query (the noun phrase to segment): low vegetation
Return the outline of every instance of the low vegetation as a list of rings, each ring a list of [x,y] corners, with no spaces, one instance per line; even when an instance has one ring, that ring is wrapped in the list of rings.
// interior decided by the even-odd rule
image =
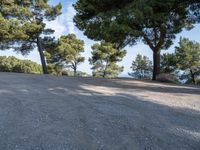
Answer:
[[[42,73],[42,69],[41,65],[38,64],[32,61],[28,60],[22,60],[15,58],[17,57],[10,56],[8,57],[4,56],[0,56],[0,71],[5,72],[10,72],[25,73],[29,73],[40,74]]]

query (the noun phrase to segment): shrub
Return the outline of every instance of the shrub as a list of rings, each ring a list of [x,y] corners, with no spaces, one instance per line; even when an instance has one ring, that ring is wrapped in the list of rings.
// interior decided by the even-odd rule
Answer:
[[[162,74],[159,74],[156,78],[157,81],[169,83],[177,83],[178,81],[178,79],[172,74],[164,73],[160,73]]]
[[[0,71],[5,72],[9,72],[26,73],[35,73],[40,74],[42,71],[41,65],[38,64],[32,61],[28,60],[21,60],[13,56],[5,57],[7,56],[0,56]]]

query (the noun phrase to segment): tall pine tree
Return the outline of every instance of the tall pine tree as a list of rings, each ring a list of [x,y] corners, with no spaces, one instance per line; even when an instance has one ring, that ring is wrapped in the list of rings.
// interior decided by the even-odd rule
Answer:
[[[153,52],[153,80],[156,80],[156,76],[160,73],[160,54],[161,50],[169,48],[172,44],[176,34],[181,32],[182,28],[186,27],[190,24],[192,20],[188,18],[188,14],[190,10],[186,8],[188,8],[188,0],[183,1],[181,0],[127,0],[104,0],[100,1],[92,0],[78,0],[74,7],[76,9],[77,13],[74,19],[75,24],[80,30],[84,31],[84,34],[90,38],[96,40],[104,40],[108,42],[117,43],[119,47],[124,47],[128,45],[132,45],[136,43],[141,40],[148,45]]]
[[[50,41],[48,40],[52,37],[48,36],[55,32],[51,29],[46,29],[45,26],[45,22],[54,20],[57,16],[61,14],[61,8],[62,8],[61,4],[59,4],[55,6],[51,6],[48,4],[48,0],[25,0],[21,1],[17,0],[12,0],[12,2],[8,1],[10,4],[8,2],[8,7],[15,10],[15,9],[18,10],[18,8],[24,8],[20,11],[17,11],[15,17],[20,24],[19,28],[20,29],[15,32],[20,34],[19,30],[21,30],[23,31],[23,34],[27,37],[23,38],[14,38],[13,36],[14,41],[12,47],[16,50],[14,51],[20,52],[23,54],[27,54],[35,48],[37,48],[38,51],[40,56],[41,62],[43,69],[43,73],[46,74],[48,73],[45,59],[44,54],[45,47],[46,45],[42,43],[47,43],[46,40]],[[9,22],[12,18],[13,17],[8,17]],[[9,15],[7,16],[12,15],[13,11],[11,11]],[[14,2],[15,6],[11,6]],[[9,31],[15,31],[14,29]],[[16,27],[15,24],[14,27]]]

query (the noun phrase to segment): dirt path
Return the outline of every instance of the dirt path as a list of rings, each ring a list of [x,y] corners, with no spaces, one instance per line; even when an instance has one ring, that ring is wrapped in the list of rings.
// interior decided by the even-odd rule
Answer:
[[[112,150],[187,150],[200,150],[200,88],[196,87],[187,87],[148,82],[128,80],[110,80],[86,78],[73,78],[48,76],[0,73],[0,150]]]

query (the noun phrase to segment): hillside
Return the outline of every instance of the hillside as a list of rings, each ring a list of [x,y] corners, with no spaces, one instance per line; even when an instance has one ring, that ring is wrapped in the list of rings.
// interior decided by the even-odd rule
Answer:
[[[150,149],[155,150],[166,149],[175,150],[179,149],[184,150],[199,150],[200,146],[200,87],[194,87],[180,86],[169,84],[164,84],[153,82],[137,81],[125,79],[114,79],[112,80],[87,78],[60,77],[44,75],[35,75],[4,73],[0,73],[0,149],[5,150],[64,150],[62,149],[71,150],[109,150],[113,149],[126,150],[137,150]]]

